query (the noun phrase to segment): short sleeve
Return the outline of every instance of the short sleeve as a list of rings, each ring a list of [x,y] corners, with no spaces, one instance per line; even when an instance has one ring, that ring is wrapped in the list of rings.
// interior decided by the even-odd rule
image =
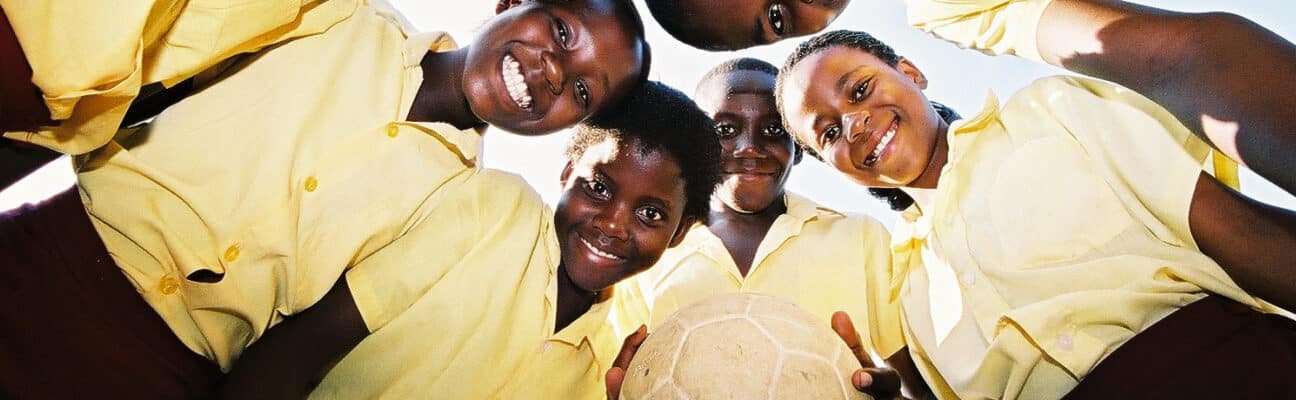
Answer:
[[[355,302],[369,331],[377,331],[431,291],[483,290],[483,286],[498,287],[510,279],[517,280],[529,265],[528,254],[544,254],[544,235],[551,235],[552,216],[537,194],[518,177],[492,170],[481,170],[461,185],[439,192],[430,200],[436,203],[433,210],[406,233],[387,246],[355,264],[344,275]],[[489,285],[472,283],[480,278],[501,280]]]
[[[905,347],[906,343],[902,329],[900,304],[898,298],[893,299],[891,295],[892,269],[892,259],[890,247],[890,235],[886,228],[871,218],[855,217],[861,220],[864,240],[859,245],[864,246],[866,257],[863,261],[867,280],[864,283],[867,296],[869,321],[868,326],[869,340],[879,356],[886,358]]]
[[[908,21],[913,26],[964,48],[972,48],[991,55],[1013,54],[1032,60],[1043,61],[1037,49],[1036,32],[1041,15],[1051,0],[906,0]]]
[[[1009,108],[1022,106],[1045,109],[1045,117],[1056,122],[1038,121],[1042,124],[1059,124],[1078,144],[1131,214],[1163,241],[1175,245],[1197,249],[1188,224],[1188,214],[1196,184],[1211,149],[1161,106],[1131,90],[1108,82],[1078,77],[1053,77],[1039,81],[1022,91],[1028,101],[1010,103]]]

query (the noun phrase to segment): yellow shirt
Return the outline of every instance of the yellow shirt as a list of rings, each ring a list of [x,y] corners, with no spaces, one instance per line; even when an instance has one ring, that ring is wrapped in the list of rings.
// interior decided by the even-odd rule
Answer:
[[[490,169],[474,174],[440,202],[447,212],[436,213],[397,240],[350,269],[345,276],[367,326],[372,332],[331,371],[311,397],[357,399],[384,398],[509,399],[600,399],[604,393],[602,378],[608,365],[594,353],[615,352],[619,346],[606,322],[609,301],[605,299],[555,335],[557,268],[561,259],[552,215],[536,193],[518,177]]]
[[[910,24],[939,38],[953,43],[960,47],[974,49],[990,55],[1013,54],[1035,61],[1044,62],[1038,48],[1037,32],[1043,12],[1053,0],[906,0],[908,20]],[[1211,168],[1218,180],[1235,189],[1240,187],[1237,162],[1216,151],[1212,158]]]
[[[756,293],[774,296],[791,301],[827,322],[835,311],[848,311],[865,343],[871,343],[880,356],[887,357],[904,346],[898,304],[889,300],[890,271],[889,234],[881,224],[869,217],[844,215],[794,194],[786,195],[787,212],[777,218],[759,245],[748,274],[744,279],[722,241],[703,224],[695,225],[680,245],[667,251],[653,267],[636,277],[619,284],[612,318],[619,338],[627,335],[642,323],[654,328],[679,309],[710,296],[728,293]]]
[[[343,270],[388,244],[437,211],[439,195],[455,186],[474,169],[480,134],[437,123],[403,122],[423,78],[419,62],[429,49],[440,52],[455,47],[445,35],[407,37],[391,10],[366,7],[324,34],[298,39],[244,60],[227,76],[168,109],[142,129],[123,132],[105,147],[78,159],[78,181],[89,216],[113,258],[141,294],[189,348],[228,369],[244,348],[273,324],[314,304],[342,276]]]
[[[42,128],[35,132],[4,132],[6,137],[30,142],[69,154],[81,154],[102,146],[116,133],[128,107],[144,85],[159,83],[169,86],[191,77],[233,55],[255,51],[290,39],[318,34],[351,15],[361,1],[355,0],[284,0],[262,1],[230,0],[122,0],[100,1],[50,0],[0,0],[33,72],[32,81],[41,89],[52,119],[61,120],[60,126]]]
[[[892,236],[896,279],[891,290],[901,299],[911,351],[924,376],[942,398],[1059,398],[1116,348],[1159,319],[1212,292],[1265,311],[1273,311],[1240,289],[1213,260],[1200,252],[1189,230],[1188,212],[1195,185],[1210,149],[1160,106],[1123,87],[1087,78],[1053,77],[1039,80],[1012,97],[1002,110],[992,94],[981,113],[950,125],[949,157],[929,209],[907,211]]]

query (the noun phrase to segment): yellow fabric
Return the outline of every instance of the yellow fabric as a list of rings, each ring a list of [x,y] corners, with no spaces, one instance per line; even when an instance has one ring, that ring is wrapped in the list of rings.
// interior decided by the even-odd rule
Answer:
[[[437,212],[391,244],[348,270],[346,278],[362,315],[372,332],[329,373],[313,394],[313,398],[415,398],[482,399],[495,398],[594,399],[603,396],[603,372],[608,368],[595,357],[595,346],[615,347],[606,320],[609,301],[603,301],[559,333],[554,335],[557,289],[556,272],[561,259],[551,214],[536,193],[518,177],[492,170],[476,173],[439,201],[445,212]]]
[[[33,81],[42,91],[52,118],[61,121],[60,126],[42,127],[36,132],[5,132],[6,137],[30,142],[69,154],[81,154],[102,146],[113,137],[128,107],[144,85],[162,83],[169,86],[188,78],[236,54],[255,51],[290,39],[318,34],[351,15],[357,8],[359,0],[286,0],[264,1],[228,0],[123,0],[101,1],[49,0],[0,0],[33,71]]]
[[[390,8],[366,7],[323,34],[299,39],[243,60],[221,79],[172,107],[143,128],[123,132],[101,149],[78,158],[78,179],[85,207],[111,255],[147,301],[189,348],[228,369],[244,348],[277,322],[314,304],[341,277],[343,270],[387,245],[437,211],[439,197],[474,170],[480,134],[439,123],[404,122],[423,77],[418,62],[430,50],[443,51],[455,48],[448,36],[436,34],[408,38]]]
[[[654,328],[676,311],[706,297],[728,293],[757,293],[779,297],[791,301],[824,320],[826,326],[834,311],[848,311],[865,343],[871,343],[878,355],[886,358],[904,346],[900,325],[898,304],[889,300],[890,262],[888,247],[889,234],[881,224],[869,217],[845,215],[789,193],[786,197],[788,210],[775,221],[759,245],[748,276],[744,278],[721,240],[704,225],[695,225],[680,245],[667,251],[651,269],[618,285],[618,294],[613,300],[612,321],[619,337],[625,337],[642,323]]]
[[[991,55],[1012,54],[1042,62],[1037,46],[1036,34],[1039,21],[1044,10],[1052,0],[905,0],[908,21],[911,25],[964,48],[972,48]]]
[[[1275,311],[1238,288],[1217,264],[1198,250],[1188,226],[1188,213],[1194,185],[1211,150],[1167,111],[1130,90],[1106,82],[1076,77],[1055,77],[1038,80],[1014,96],[1001,111],[993,94],[981,113],[950,126],[950,154],[931,204],[907,211],[893,233],[895,280],[892,290],[902,302],[910,347],[922,373],[943,398],[1059,398],[1116,348],[1154,322],[1209,293],[1216,293],[1264,311]]]

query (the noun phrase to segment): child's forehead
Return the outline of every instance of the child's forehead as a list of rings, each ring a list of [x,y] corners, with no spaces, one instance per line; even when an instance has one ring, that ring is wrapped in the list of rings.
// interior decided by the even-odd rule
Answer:
[[[736,70],[710,76],[699,84],[695,97],[700,106],[706,104],[703,109],[712,109],[719,104],[734,95],[743,94],[753,94],[769,96],[772,100],[774,93],[776,76],[765,72],[748,70]]]

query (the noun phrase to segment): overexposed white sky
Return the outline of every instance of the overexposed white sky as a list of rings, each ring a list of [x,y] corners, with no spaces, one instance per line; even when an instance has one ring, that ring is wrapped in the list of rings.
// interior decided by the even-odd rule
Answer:
[[[902,0],[855,0],[829,29],[851,29],[868,31],[894,47],[902,55],[914,61],[930,80],[929,98],[949,105],[967,116],[979,110],[989,89],[1004,99],[1036,78],[1064,72],[1058,69],[1011,57],[990,57],[957,48],[905,25]],[[779,66],[801,39],[787,40],[773,45],[733,52],[712,53],[694,49],[678,42],[663,32],[647,12],[642,0],[635,0],[648,30],[648,39],[654,52],[651,78],[665,82],[687,93],[692,93],[697,80],[714,65],[736,57],[755,57]],[[493,129],[486,136],[484,158],[486,166],[520,174],[551,203],[559,196],[558,176],[564,162],[562,151],[568,136],[565,132],[537,138],[523,137]],[[788,184],[790,190],[842,211],[869,214],[891,226],[896,214],[868,195],[864,188],[850,182],[818,161],[808,158],[794,169]],[[471,43],[476,29],[493,14],[494,2],[489,0],[390,0],[422,31],[448,31],[461,46]],[[1147,0],[1138,3],[1182,11],[1229,11],[1245,16],[1289,39],[1296,37],[1296,7],[1287,0],[1247,0],[1228,2],[1197,0]],[[15,187],[0,193],[0,209],[7,209],[27,201],[42,198],[69,186],[73,179],[68,163],[61,160]],[[1296,199],[1244,170],[1242,190],[1253,198],[1296,210]]]

